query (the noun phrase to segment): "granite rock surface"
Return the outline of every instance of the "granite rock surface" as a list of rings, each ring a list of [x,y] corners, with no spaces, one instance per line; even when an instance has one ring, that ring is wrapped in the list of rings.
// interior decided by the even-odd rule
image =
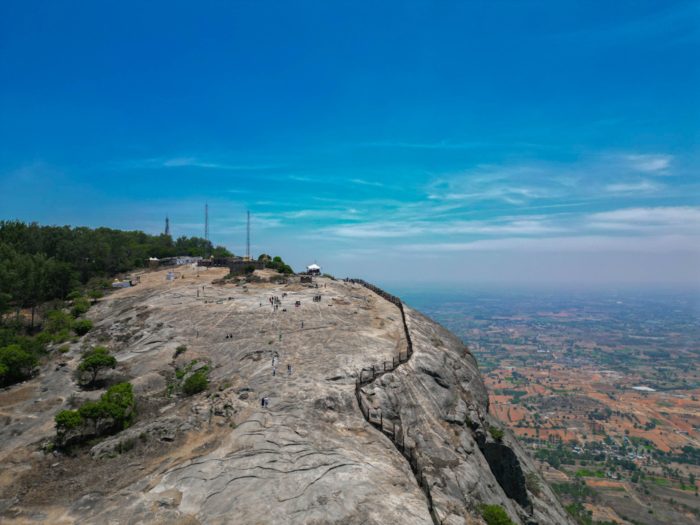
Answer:
[[[186,270],[181,279],[166,282],[163,271],[142,275],[142,285],[117,292],[88,311],[96,327],[67,353],[48,362],[35,379],[0,392],[0,415],[5,423],[1,430],[0,518],[3,522],[136,524],[141,523],[209,524],[480,524],[479,504],[501,504],[516,523],[567,524],[573,523],[510,433],[495,440],[490,429],[501,425],[489,412],[488,396],[473,356],[456,336],[410,307],[400,308],[361,285],[318,278],[311,287],[294,282],[284,284],[212,285],[226,270]],[[120,363],[112,380],[129,379],[143,406],[135,425],[72,456],[42,451],[42,445],[51,440],[54,414],[67,408],[72,394],[84,402],[97,399],[105,389],[85,391],[75,377],[84,347],[105,344]],[[182,396],[181,383],[197,370],[208,375],[210,390],[190,397]],[[396,441],[414,449],[420,479]],[[358,399],[382,419],[381,426],[364,418]],[[188,349],[175,357],[175,349],[184,344]],[[365,380],[357,394],[356,382],[360,376]],[[542,487],[533,493],[533,476]],[[269,297],[281,298],[276,309]]]

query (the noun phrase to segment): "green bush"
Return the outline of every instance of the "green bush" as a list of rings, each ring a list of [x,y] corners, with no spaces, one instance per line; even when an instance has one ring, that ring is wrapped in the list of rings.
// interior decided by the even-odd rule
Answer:
[[[504,435],[504,431],[494,426],[490,426],[489,431],[491,435],[495,440],[500,441],[503,439]]]
[[[58,413],[55,417],[56,443],[59,447],[61,445],[67,433],[79,427],[84,423],[82,417],[78,412],[67,410],[65,410]]]
[[[79,365],[78,369],[82,372],[87,372],[92,374],[92,377],[88,384],[92,384],[96,379],[98,374],[103,370],[109,368],[113,369],[116,367],[117,361],[115,357],[102,353],[95,353],[88,357]]]
[[[88,297],[92,298],[93,300],[93,304],[95,303],[97,299],[104,297],[104,292],[95,290],[97,291],[91,291],[87,293]]]
[[[56,337],[56,341],[62,343],[69,340],[70,336],[70,330],[66,328],[62,328],[58,333]]]
[[[90,307],[90,301],[84,298],[80,298],[73,301],[73,306],[71,309],[71,315],[74,319],[87,312]]]
[[[83,296],[82,292],[78,290],[76,290],[66,295],[66,300],[74,300],[80,298],[84,297]]]
[[[105,354],[105,355],[109,354],[109,350],[106,347],[102,346],[98,346],[93,349],[89,349],[85,350],[82,354],[82,359],[86,359],[91,356],[97,354]]]
[[[80,336],[86,335],[85,334],[94,327],[94,324],[88,319],[83,320],[79,321],[74,324],[73,328],[74,332]]]
[[[483,520],[489,525],[514,525],[505,510],[501,507],[497,505],[485,505],[481,507]]]
[[[184,395],[191,396],[204,391],[208,389],[208,381],[205,375],[201,373],[195,373],[186,379],[183,388]]]
[[[45,346],[49,344],[54,342],[55,338],[53,335],[45,332],[44,333],[38,334],[35,338],[35,339],[40,345]]]
[[[529,472],[525,475],[526,483],[526,488],[535,495],[538,496],[540,495],[542,488],[539,478],[535,472]]]
[[[70,349],[70,347],[66,346],[61,346],[59,349],[60,352],[63,353],[67,353]]]
[[[187,349],[186,345],[179,345],[175,350],[174,359],[176,358],[187,350]]]
[[[46,332],[54,334],[64,329],[70,330],[73,323],[73,319],[67,314],[60,310],[54,310],[47,312],[46,316],[49,320],[48,326]]]
[[[35,368],[39,363],[35,356],[28,352],[22,349],[21,345],[12,345],[7,347],[0,349],[0,378],[4,381],[15,382],[33,374]]]
[[[133,408],[134,403],[133,389],[131,383],[122,383],[109,388],[101,397],[100,401],[96,403],[89,402],[78,409],[78,413],[84,421],[92,421],[95,431],[99,430],[100,424],[110,419],[114,421],[114,430],[120,430],[124,428],[124,423],[132,416],[133,412],[128,414],[129,408]]]
[[[244,272],[247,274],[252,274],[255,270],[255,266],[251,264],[244,266]]]

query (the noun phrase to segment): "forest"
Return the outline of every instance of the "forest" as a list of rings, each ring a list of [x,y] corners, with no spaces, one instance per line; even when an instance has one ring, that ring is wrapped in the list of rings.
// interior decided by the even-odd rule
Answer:
[[[175,241],[169,234],[150,235],[140,231],[125,231],[102,227],[98,228],[63,226],[50,226],[18,221],[0,221],[0,318],[5,322],[8,311],[16,310],[18,321],[20,308],[32,308],[32,327],[34,308],[38,305],[54,300],[64,301],[73,290],[80,288],[97,289],[103,285],[106,278],[147,266],[149,257],[161,258],[182,255],[203,256],[207,242],[202,238],[181,236]],[[210,253],[219,257],[234,256],[223,246],[212,246],[210,242]]]

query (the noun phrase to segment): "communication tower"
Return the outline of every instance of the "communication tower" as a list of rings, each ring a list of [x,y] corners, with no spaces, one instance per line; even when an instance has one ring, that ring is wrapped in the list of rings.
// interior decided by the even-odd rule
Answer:
[[[246,259],[250,261],[250,213],[248,209],[247,214],[247,231],[246,252]]]
[[[204,259],[209,259],[211,255],[210,250],[209,232],[208,215],[208,203],[205,206],[205,246]]]
[[[166,213],[165,231],[165,235],[170,235],[170,232],[169,219]]]

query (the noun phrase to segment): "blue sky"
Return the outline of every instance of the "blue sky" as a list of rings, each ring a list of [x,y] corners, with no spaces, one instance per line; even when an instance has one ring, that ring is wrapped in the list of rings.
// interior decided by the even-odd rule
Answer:
[[[432,283],[698,283],[700,227],[698,125],[700,6],[697,2],[521,2],[440,2],[3,2],[0,6],[0,218],[162,232],[167,212],[173,235],[203,235],[204,205],[209,202],[211,239],[241,254],[245,249],[245,210],[252,210],[252,253],[280,254],[296,269],[316,261],[335,276],[359,276],[381,283],[417,281]]]

